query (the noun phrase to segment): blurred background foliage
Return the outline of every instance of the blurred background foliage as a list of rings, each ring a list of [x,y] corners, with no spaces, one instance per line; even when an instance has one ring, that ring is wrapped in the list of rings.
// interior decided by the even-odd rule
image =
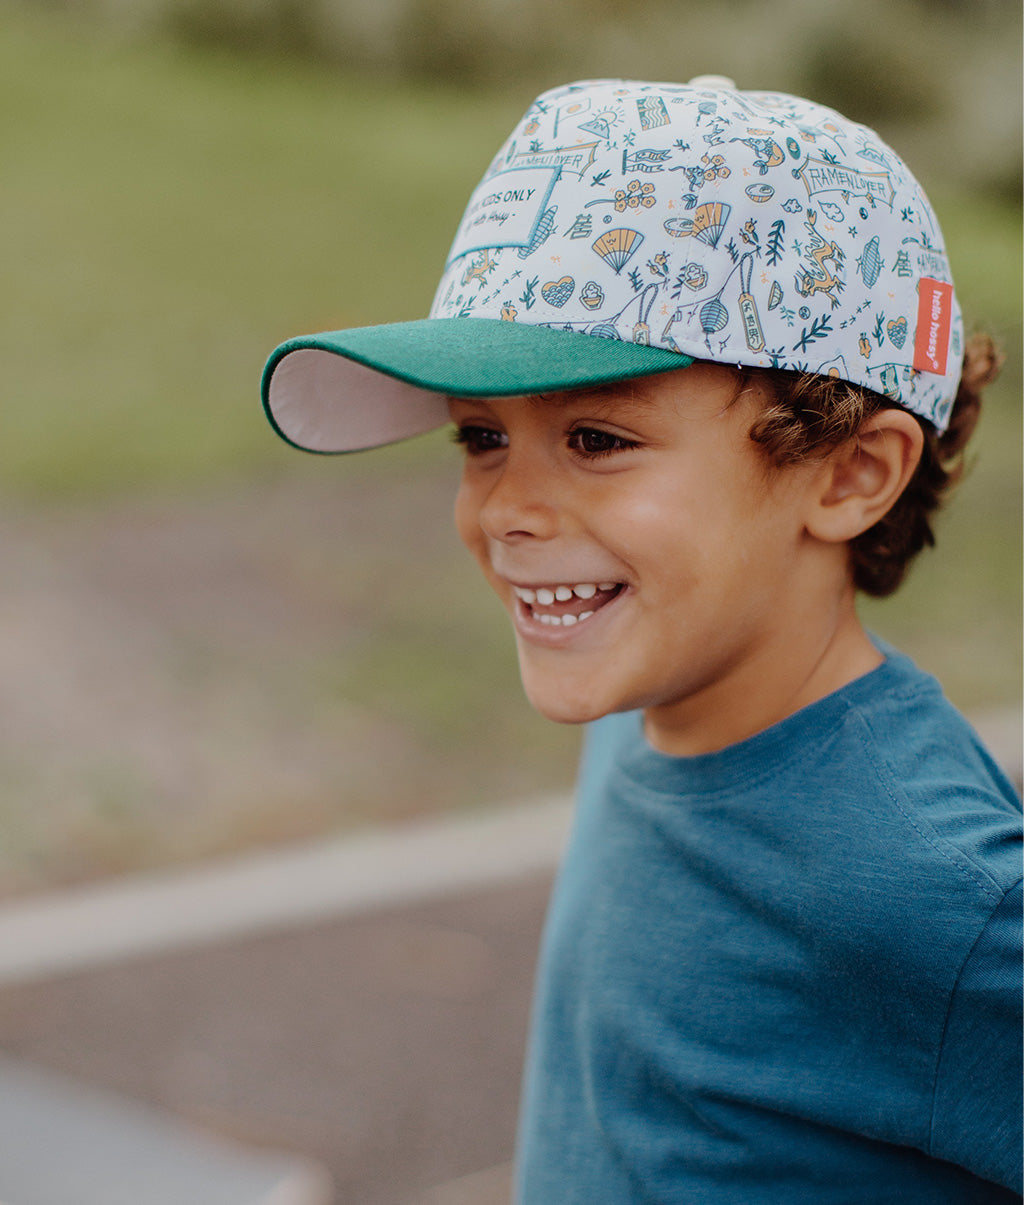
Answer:
[[[912,164],[941,216],[969,326],[993,333],[1007,350],[1007,368],[992,395],[970,474],[928,554],[896,599],[865,608],[872,625],[940,674],[957,703],[974,711],[1018,701],[1020,660],[1021,146],[1020,7],[1005,0],[781,0],[768,6],[751,0],[560,0],[0,0],[0,232],[6,303],[0,338],[4,386],[0,537],[7,567],[0,663],[6,735],[0,735],[0,889],[10,890],[203,856],[569,784],[577,735],[535,718],[520,697],[505,623],[449,532],[457,454],[440,435],[345,461],[297,455],[272,437],[257,408],[259,368],[277,341],[302,331],[423,316],[465,199],[514,121],[540,89],[574,78],[617,76],[682,80],[707,72],[816,98],[876,127]]]

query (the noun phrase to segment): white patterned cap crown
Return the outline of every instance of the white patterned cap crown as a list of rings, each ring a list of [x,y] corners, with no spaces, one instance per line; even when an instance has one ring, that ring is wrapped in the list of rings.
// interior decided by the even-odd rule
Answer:
[[[688,367],[694,360],[828,374],[881,393],[944,430],[958,388],[964,335],[941,233],[928,199],[902,161],[874,132],[812,102],[780,93],[741,93],[717,76],[682,85],[609,80],[569,84],[539,96],[498,154],[464,212],[428,319],[299,336],[275,348],[263,372],[264,410],[282,438],[308,451],[335,452],[371,447],[429,430],[447,422],[446,396],[516,396],[584,387]]]
[[[817,104],[784,94],[738,91],[716,76],[683,85],[609,80],[578,82],[548,91],[536,100],[497,155],[465,211],[431,310],[431,319],[490,319],[581,333],[729,364],[799,370],[838,377],[886,395],[943,430],[959,381],[964,336],[941,231],[925,194],[900,158],[873,131]]]

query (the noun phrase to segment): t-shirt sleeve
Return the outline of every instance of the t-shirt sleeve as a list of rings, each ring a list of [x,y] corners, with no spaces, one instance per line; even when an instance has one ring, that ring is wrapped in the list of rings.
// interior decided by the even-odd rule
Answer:
[[[1022,1081],[1022,952],[1021,947],[1022,893],[1020,884],[1010,890],[992,914],[966,961],[953,992],[938,1065],[932,1125],[931,1154],[964,1167],[983,1178],[1020,1192],[1022,1185]]]

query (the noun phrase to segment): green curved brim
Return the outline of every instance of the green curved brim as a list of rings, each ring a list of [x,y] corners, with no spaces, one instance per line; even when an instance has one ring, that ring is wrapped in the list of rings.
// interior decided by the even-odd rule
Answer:
[[[576,332],[491,319],[445,318],[349,329],[294,338],[280,345],[270,356],[263,374],[262,397],[268,419],[282,438],[300,449],[323,453],[350,451],[378,446],[430,430],[447,422],[447,397],[506,397],[555,392],[688,368],[693,357],[667,350]]]

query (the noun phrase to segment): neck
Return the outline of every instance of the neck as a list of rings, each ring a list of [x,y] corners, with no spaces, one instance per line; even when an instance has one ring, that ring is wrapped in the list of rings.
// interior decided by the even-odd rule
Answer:
[[[857,617],[852,587],[839,598],[831,612],[797,613],[731,673],[681,702],[650,708],[644,712],[645,735],[654,748],[673,756],[692,756],[717,751],[758,733],[875,669],[883,660]]]

